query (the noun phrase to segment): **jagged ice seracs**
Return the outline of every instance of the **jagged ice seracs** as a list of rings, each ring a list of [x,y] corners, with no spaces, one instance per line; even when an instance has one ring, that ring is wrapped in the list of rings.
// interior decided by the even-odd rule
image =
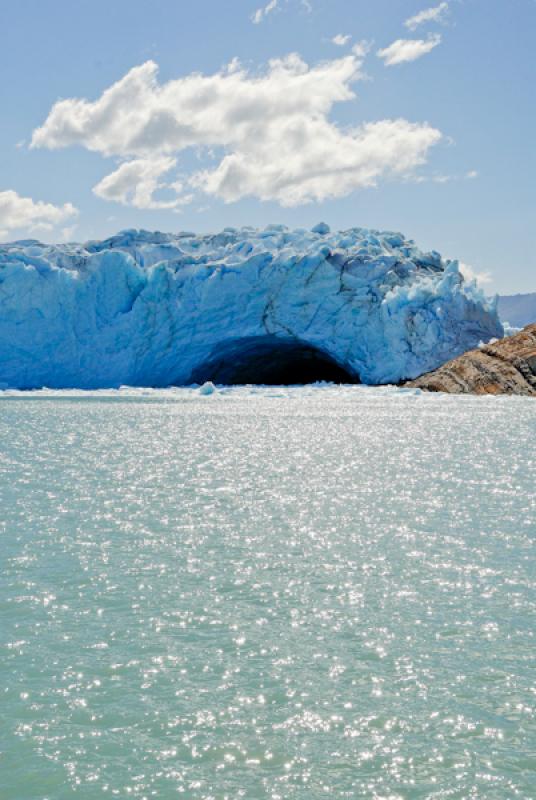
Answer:
[[[503,332],[494,300],[487,299],[475,283],[464,280],[457,261],[443,261],[437,252],[424,253],[401,234],[356,228],[333,233],[323,222],[310,230],[271,225],[262,230],[227,228],[215,235],[175,234],[127,230],[108,239],[80,244],[46,245],[32,239],[0,245],[0,388],[100,388],[124,385],[158,387],[199,383],[297,383],[323,376],[341,382],[359,381],[369,384],[395,383],[418,375]]]

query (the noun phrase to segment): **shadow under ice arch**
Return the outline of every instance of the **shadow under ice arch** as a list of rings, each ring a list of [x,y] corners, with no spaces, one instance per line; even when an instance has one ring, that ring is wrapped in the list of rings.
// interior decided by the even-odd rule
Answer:
[[[333,356],[312,344],[297,338],[267,335],[245,337],[225,341],[216,346],[209,357],[192,372],[191,383],[202,383],[209,381],[220,384],[252,384],[285,385],[304,384],[322,381],[337,383],[360,383],[360,377],[355,371],[340,364]]]

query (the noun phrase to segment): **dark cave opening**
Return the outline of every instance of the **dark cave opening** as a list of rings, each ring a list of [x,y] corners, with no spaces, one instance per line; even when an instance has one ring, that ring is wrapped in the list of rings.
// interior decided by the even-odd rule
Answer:
[[[337,383],[359,383],[359,377],[339,364],[336,360],[318,348],[295,339],[285,339],[273,336],[245,338],[224,343],[216,348],[209,359],[195,370],[191,379],[192,383],[202,383],[209,381],[218,384],[232,385],[247,384],[282,385],[308,384],[321,381]]]

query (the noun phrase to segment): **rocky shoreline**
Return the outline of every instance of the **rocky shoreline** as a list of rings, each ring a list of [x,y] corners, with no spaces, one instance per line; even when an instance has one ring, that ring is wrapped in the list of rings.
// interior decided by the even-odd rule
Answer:
[[[419,388],[425,391],[461,394],[503,394],[527,396],[536,396],[536,323],[527,326],[519,333],[469,351],[449,361],[437,369],[405,383],[405,386]]]

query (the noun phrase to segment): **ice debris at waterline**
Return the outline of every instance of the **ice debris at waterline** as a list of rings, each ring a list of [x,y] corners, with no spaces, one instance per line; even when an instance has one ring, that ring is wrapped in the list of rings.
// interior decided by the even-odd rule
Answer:
[[[97,388],[124,385],[157,387],[198,383],[302,383],[315,380],[380,384],[415,377],[436,367],[460,353],[503,333],[494,302],[487,299],[474,283],[465,282],[455,261],[443,261],[437,252],[425,253],[400,234],[359,228],[333,233],[322,223],[310,231],[271,225],[263,230],[227,228],[217,235],[169,234],[127,230],[107,240],[52,246],[29,240],[0,245],[0,388]]]

